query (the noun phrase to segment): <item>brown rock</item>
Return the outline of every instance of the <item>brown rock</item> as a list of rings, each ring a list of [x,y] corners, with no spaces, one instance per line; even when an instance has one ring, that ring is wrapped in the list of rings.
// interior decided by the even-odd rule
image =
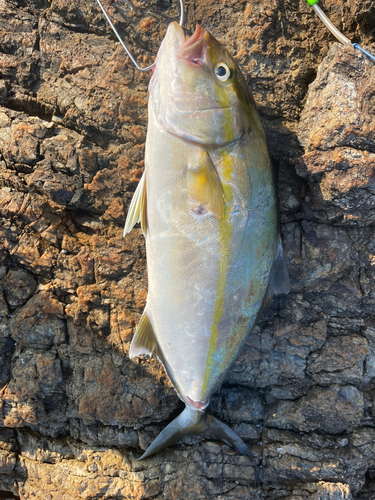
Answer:
[[[355,441],[349,440],[340,436],[336,437],[320,433],[298,433],[268,429],[263,434],[264,445],[263,443],[265,468],[263,477],[264,481],[272,481],[276,489],[280,489],[281,485],[286,482],[294,482],[298,477],[303,478],[302,486],[306,490],[301,498],[305,499],[315,492],[324,491],[321,484],[322,481],[327,482],[343,483],[349,486],[351,492],[356,492],[363,487],[364,480],[360,478],[361,470],[366,469],[372,461],[371,443],[373,438],[372,431],[363,433],[355,438],[357,447],[355,450],[352,445]]]
[[[34,293],[37,285],[33,277],[23,269],[11,269],[2,281],[3,289],[7,303],[12,307],[22,306]]]
[[[315,211],[322,211],[319,216],[325,220],[353,225],[371,225],[374,200],[374,135],[375,125],[373,121],[374,111],[372,103],[367,99],[375,77],[374,67],[352,47],[348,46],[344,49],[338,45],[334,45],[324,63],[320,66],[317,79],[310,87],[309,96],[299,124],[299,138],[305,149],[305,154],[298,168],[298,173],[308,179],[311,186],[312,206]]]
[[[13,316],[10,325],[13,339],[23,347],[48,348],[62,344],[66,341],[65,333],[66,329],[65,323],[62,318],[63,314],[63,305],[48,293],[40,292],[32,298],[18,311]],[[48,321],[44,320],[48,317]]]
[[[314,359],[308,368],[308,372],[319,384],[342,383],[355,383],[360,384],[364,378],[364,362],[368,353],[368,348],[367,341],[361,337],[352,337],[331,338],[327,340],[318,356]]]
[[[296,402],[290,401],[284,401],[277,404],[275,408],[270,408],[266,420],[266,424],[284,429],[294,429],[299,431],[308,432],[318,430],[333,434],[339,434],[345,431],[351,430],[360,423],[360,421],[364,414],[364,402],[363,395],[353,386],[334,386],[324,389],[315,388],[304,397]]]
[[[309,497],[309,500],[352,500],[352,496],[350,492],[350,488],[349,485],[340,483],[332,483],[318,482],[318,491],[314,494]]]

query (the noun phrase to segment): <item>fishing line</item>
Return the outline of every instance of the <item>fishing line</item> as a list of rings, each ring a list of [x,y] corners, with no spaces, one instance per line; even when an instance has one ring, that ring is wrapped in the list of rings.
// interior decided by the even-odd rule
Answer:
[[[135,66],[140,72],[145,72],[149,70],[155,66],[155,62],[149,66],[145,68],[141,68],[137,63],[116,29],[100,0],[96,0],[98,4],[109,24],[122,46]],[[181,15],[180,16],[179,24],[182,28],[184,20],[184,7],[183,0],[179,0],[180,2]]]
[[[325,14],[320,8],[317,4],[318,4],[318,0],[306,0],[309,4],[314,10],[315,12],[325,25],[338,40],[343,44],[349,44],[364,54],[370,60],[375,63],[375,56],[367,51],[357,43],[353,43],[334,26]]]

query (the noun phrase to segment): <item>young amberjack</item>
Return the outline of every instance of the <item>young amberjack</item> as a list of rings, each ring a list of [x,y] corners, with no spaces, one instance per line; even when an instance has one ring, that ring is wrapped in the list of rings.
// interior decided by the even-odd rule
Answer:
[[[144,173],[133,198],[126,221],[125,234],[131,230],[135,223],[140,222],[146,241],[149,286],[147,304],[131,344],[130,357],[151,353],[154,349],[178,395],[186,405],[185,411],[166,427],[140,458],[146,458],[187,434],[202,434],[225,441],[240,453],[249,455],[249,450],[240,437],[226,425],[215,418],[204,414],[212,394],[219,388],[263,308],[275,294],[289,293],[289,281],[280,239],[274,177],[264,134],[252,96],[238,66],[223,46],[199,25],[190,39],[185,40],[183,29],[175,22],[169,26],[156,60],[156,68],[150,82],[149,116]]]

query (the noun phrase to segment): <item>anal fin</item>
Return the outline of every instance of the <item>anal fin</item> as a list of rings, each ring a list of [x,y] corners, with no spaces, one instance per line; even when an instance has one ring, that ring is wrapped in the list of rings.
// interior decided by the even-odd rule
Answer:
[[[283,249],[282,245],[281,238],[279,238],[279,242],[276,250],[273,264],[268,285],[263,302],[263,306],[266,306],[272,299],[274,297],[281,294],[288,294],[290,290],[290,284],[288,272],[286,264],[283,253]]]
[[[129,351],[129,357],[132,358],[142,355],[151,355],[154,350],[165,371],[171,383],[181,400],[183,400],[183,398],[169,366],[158,343],[150,321],[147,308],[144,311],[132,340]]]
[[[157,347],[157,342],[148,316],[146,310],[145,310],[141,318],[131,343],[129,353],[130,358],[136,357],[140,355],[147,354],[152,354],[152,351]]]

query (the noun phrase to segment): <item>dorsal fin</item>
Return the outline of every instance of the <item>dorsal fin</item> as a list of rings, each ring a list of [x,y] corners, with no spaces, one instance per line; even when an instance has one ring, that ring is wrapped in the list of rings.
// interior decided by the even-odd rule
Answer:
[[[188,167],[187,176],[187,187],[190,197],[200,205],[207,208],[219,221],[224,217],[225,207],[224,196],[222,186],[217,172],[207,152],[203,154],[198,156],[198,158],[196,162]]]
[[[278,246],[275,253],[275,257],[270,275],[268,286],[263,300],[263,307],[265,307],[272,299],[274,297],[281,294],[288,294],[290,290],[290,284],[288,272],[286,264],[283,253],[283,249],[282,245],[281,238],[279,238]]]
[[[145,309],[139,323],[131,343],[129,353],[130,358],[136,357],[140,355],[147,354],[151,354],[156,347],[157,343],[146,309]]]
[[[141,222],[141,226],[144,236],[146,236],[147,228],[146,207],[147,209],[146,188],[146,184],[145,173],[143,173],[142,177],[137,187],[132,199],[127,216],[124,229],[124,236],[130,232],[133,228],[136,223]]]

